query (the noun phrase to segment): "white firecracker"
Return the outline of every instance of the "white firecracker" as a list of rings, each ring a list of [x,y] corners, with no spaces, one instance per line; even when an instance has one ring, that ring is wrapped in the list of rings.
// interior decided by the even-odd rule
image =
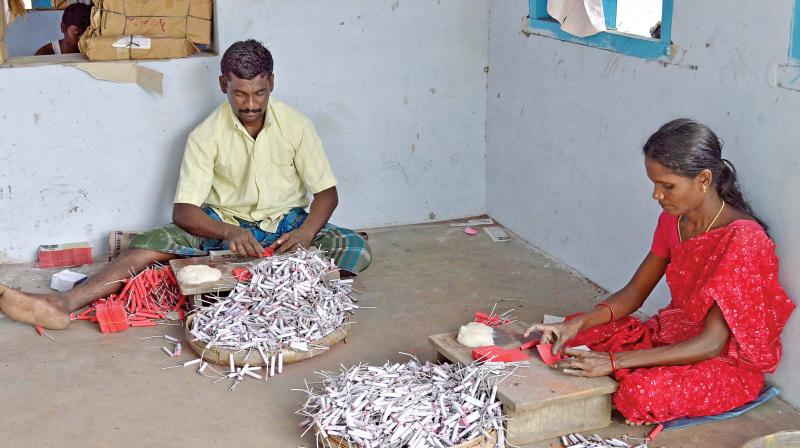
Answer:
[[[513,373],[522,363],[473,363],[469,365],[421,363],[414,359],[404,363],[387,363],[380,367],[361,365],[341,369],[340,373],[320,372],[322,380],[319,385],[302,390],[309,396],[298,413],[306,418],[302,425],[314,429],[323,446],[329,436],[340,437],[343,446],[365,447],[450,447],[481,436],[490,437],[492,432],[496,433],[498,447],[505,446],[504,420],[500,402],[496,396],[498,383]]]
[[[238,284],[226,297],[222,297],[215,303],[198,309],[193,319],[191,333],[197,341],[201,341],[209,348],[215,347],[234,351],[259,350],[267,354],[278,354],[283,347],[303,351],[328,348],[314,345],[317,341],[343,326],[352,312],[358,308],[357,300],[352,297],[352,280],[326,280],[325,276],[337,269],[331,260],[324,259],[321,252],[299,249],[294,253],[272,256],[250,267],[252,279]]]

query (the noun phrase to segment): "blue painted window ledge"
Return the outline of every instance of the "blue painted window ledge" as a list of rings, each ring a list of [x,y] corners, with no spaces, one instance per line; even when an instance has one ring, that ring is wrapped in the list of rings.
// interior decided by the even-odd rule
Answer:
[[[777,65],[775,73],[775,84],[779,87],[797,91],[800,91],[800,0],[798,0],[795,5],[793,20],[792,24],[790,45],[788,59],[787,65]]]
[[[530,12],[527,22],[525,32],[529,34],[539,35],[637,57],[655,60],[669,60],[671,56],[671,31],[673,0],[662,0],[662,23],[660,39],[646,37],[619,32],[613,29],[616,25],[616,0],[603,0],[604,13],[609,30],[584,38],[578,37],[562,31],[559,23],[548,15],[546,9],[548,0],[530,0]]]

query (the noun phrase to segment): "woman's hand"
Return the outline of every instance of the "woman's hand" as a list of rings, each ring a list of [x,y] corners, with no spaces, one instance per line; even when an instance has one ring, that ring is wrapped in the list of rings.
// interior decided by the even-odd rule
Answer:
[[[553,368],[560,370],[569,375],[583,377],[596,377],[607,376],[613,373],[611,358],[608,352],[585,351],[572,348],[566,348],[563,353],[571,357],[553,364]]]
[[[552,354],[556,355],[569,340],[575,337],[581,328],[581,324],[580,320],[576,318],[569,321],[565,321],[557,324],[537,324],[533,325],[527,329],[524,335],[526,338],[532,331],[537,331],[543,333],[539,344],[553,344],[552,350]]]

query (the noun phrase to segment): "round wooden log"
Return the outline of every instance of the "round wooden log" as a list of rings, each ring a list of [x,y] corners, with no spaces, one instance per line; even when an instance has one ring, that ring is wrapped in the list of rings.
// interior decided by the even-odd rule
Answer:
[[[457,445],[452,445],[451,448],[494,448],[497,443],[497,436],[495,431],[491,431],[488,438],[482,434],[473,439],[467,441]],[[352,443],[349,444],[342,439],[336,436],[330,436],[323,440],[322,445],[326,448],[349,448],[359,446]]]
[[[741,448],[800,448],[800,431],[782,431],[751,440],[744,444]]]
[[[222,366],[229,366],[229,356],[233,354],[235,366],[242,367],[247,364],[254,367],[265,365],[257,349],[250,350],[248,355],[248,350],[235,351],[217,347],[207,348],[205,343],[201,341],[194,341],[195,337],[190,332],[194,314],[190,314],[186,319],[184,328],[186,340],[194,352],[210,363]],[[346,321],[344,325],[312,344],[330,348],[350,335],[352,322]],[[326,349],[311,349],[307,351],[299,351],[288,348],[281,349],[283,356],[283,364],[290,364],[314,357],[326,351]]]

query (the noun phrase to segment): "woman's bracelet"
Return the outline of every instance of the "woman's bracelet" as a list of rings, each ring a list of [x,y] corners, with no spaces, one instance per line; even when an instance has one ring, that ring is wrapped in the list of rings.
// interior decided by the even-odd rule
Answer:
[[[613,309],[608,303],[602,302],[595,306],[595,308],[603,306],[607,308],[610,312],[611,316],[609,323],[615,321],[615,314]]]
[[[610,357],[612,371],[612,375],[616,373],[617,369],[616,368],[615,360],[613,352],[609,351],[608,353]]]

